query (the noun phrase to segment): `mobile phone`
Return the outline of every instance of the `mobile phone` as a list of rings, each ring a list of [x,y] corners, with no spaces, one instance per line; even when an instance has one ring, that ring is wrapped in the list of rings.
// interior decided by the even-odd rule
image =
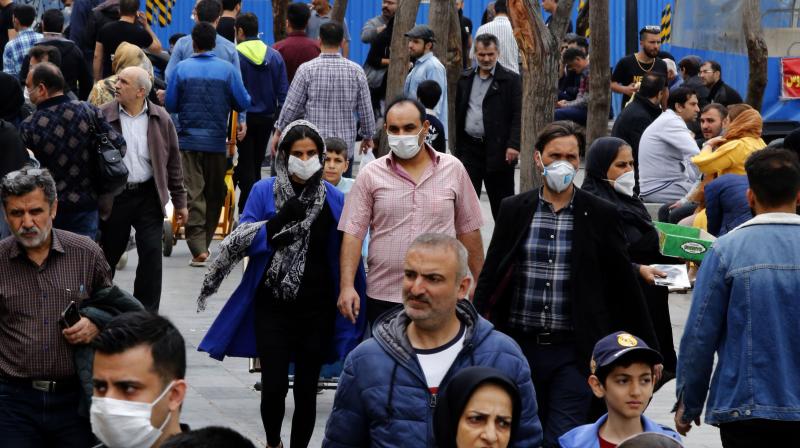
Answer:
[[[75,301],[71,301],[69,305],[66,308],[61,314],[61,318],[59,320],[60,325],[64,328],[69,328],[76,324],[82,318],[79,312],[77,303]]]

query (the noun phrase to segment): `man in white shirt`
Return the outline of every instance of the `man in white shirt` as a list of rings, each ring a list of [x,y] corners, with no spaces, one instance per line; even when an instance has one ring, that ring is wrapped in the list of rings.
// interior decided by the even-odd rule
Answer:
[[[669,95],[668,107],[642,134],[639,146],[638,161],[641,198],[646,202],[663,203],[674,203],[686,195],[699,177],[698,171],[689,159],[700,152],[694,137],[686,124],[695,120],[699,112],[698,98],[695,92],[689,88],[679,87]]]
[[[102,106],[101,111],[111,126],[121,132],[127,144],[127,149],[123,161],[129,172],[128,182],[124,190],[114,198],[110,216],[101,216],[101,244],[112,271],[127,247],[131,228],[136,229],[136,243],[139,260],[134,285],[134,295],[149,310],[158,312],[162,282],[162,237],[166,203],[171,198],[178,223],[185,223],[188,213],[178,141],[174,125],[165,109],[146,99],[152,87],[148,72],[138,67],[129,67],[119,72],[116,86],[116,99]]]
[[[513,28],[508,15],[506,0],[497,0],[494,5],[496,16],[492,21],[480,26],[474,36],[479,36],[485,33],[491,34],[497,37],[499,44],[500,56],[498,62],[505,68],[519,75],[519,48],[513,34]],[[470,52],[470,59],[475,61],[475,46],[474,42]]]

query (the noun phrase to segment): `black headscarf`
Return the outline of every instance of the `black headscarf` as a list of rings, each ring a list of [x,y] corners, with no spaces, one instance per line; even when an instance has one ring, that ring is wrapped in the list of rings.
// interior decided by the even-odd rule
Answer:
[[[456,448],[456,438],[460,419],[467,404],[475,391],[484,384],[491,384],[499,386],[508,393],[512,401],[512,416],[511,437],[512,441],[519,425],[519,421],[521,410],[521,400],[518,388],[504,373],[494,368],[481,366],[475,366],[460,370],[450,381],[441,395],[440,400],[435,411],[434,420],[434,429],[438,448]]]
[[[617,192],[607,178],[607,173],[622,146],[631,146],[621,138],[611,137],[603,137],[595,140],[588,150],[585,169],[586,173],[581,189],[610,202],[616,206],[625,224],[638,228],[642,233],[652,227],[652,220],[642,201],[637,197],[630,197]]]

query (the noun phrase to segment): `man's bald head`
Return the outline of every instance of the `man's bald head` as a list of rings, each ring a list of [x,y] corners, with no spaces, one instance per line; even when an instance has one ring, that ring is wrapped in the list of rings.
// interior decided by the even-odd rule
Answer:
[[[150,75],[147,71],[142,68],[138,66],[131,66],[123,69],[118,75],[121,75],[127,77],[133,81],[136,86],[144,90],[145,94],[149,93],[152,88],[152,81]]]

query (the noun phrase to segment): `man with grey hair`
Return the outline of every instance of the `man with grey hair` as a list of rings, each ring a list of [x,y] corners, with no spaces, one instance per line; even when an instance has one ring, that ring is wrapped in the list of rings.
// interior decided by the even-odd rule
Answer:
[[[402,285],[403,305],[382,315],[373,327],[373,338],[364,342],[348,355],[337,391],[332,412],[327,424],[323,447],[382,446],[435,446],[432,419],[440,390],[444,390],[450,378],[461,369],[472,366],[487,366],[500,370],[519,387],[522,408],[518,428],[511,443],[515,446],[539,446],[542,440],[542,430],[537,414],[536,400],[528,363],[516,343],[509,337],[495,330],[489,322],[478,315],[471,303],[466,299],[472,280],[468,265],[467,250],[460,241],[448,235],[427,233],[417,236],[406,253]]]
[[[7,221],[14,235],[0,241],[0,376],[0,431],[4,446],[48,446],[85,447],[94,444],[89,419],[78,414],[79,402],[83,393],[74,360],[76,345],[88,344],[98,333],[98,327],[85,316],[69,314],[77,320],[59,319],[71,303],[78,307],[97,290],[111,286],[111,272],[100,248],[87,237],[52,228],[58,205],[55,180],[46,169],[24,169],[7,174],[0,185],[0,193]]]
[[[136,242],[139,259],[134,286],[134,294],[148,310],[158,311],[162,285],[162,237],[165,206],[171,197],[178,223],[185,223],[188,215],[186,192],[183,183],[183,174],[176,130],[166,110],[146,99],[152,86],[148,72],[139,67],[127,67],[120,72],[115,87],[115,100],[100,107],[101,111],[113,128],[124,135],[128,149],[123,160],[129,172],[128,182],[124,190],[114,198],[110,215],[101,221],[101,244],[107,260],[111,266],[115,266],[126,249],[131,227],[136,230]]]

